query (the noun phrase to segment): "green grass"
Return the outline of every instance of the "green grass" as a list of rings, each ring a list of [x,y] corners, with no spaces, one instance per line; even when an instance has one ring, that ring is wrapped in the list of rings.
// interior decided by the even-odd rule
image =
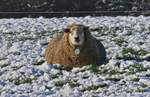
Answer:
[[[71,88],[77,87],[81,85],[75,81],[71,80],[68,82]]]
[[[97,74],[106,74],[111,75],[122,74],[126,72],[124,71],[119,71],[119,69],[106,68],[107,66],[107,64],[105,68],[105,66],[103,67],[95,65],[91,65],[88,70],[89,70],[94,73]]]
[[[108,80],[115,81],[116,82],[121,80],[121,78],[116,78],[110,77],[105,79]]]
[[[0,67],[3,68],[9,66],[11,64],[0,64]]]
[[[122,44],[126,42],[124,39],[115,39],[113,40],[117,45],[122,46]]]
[[[143,50],[136,51],[139,53],[137,54],[143,56],[147,54],[148,54],[148,52]]]
[[[102,84],[98,85],[87,86],[89,87],[87,87],[82,89],[81,91],[84,91],[82,92],[87,91],[96,90],[100,88],[104,88],[109,86],[105,83]]]
[[[122,50],[122,54],[125,55],[130,53],[133,54],[137,55],[138,53],[138,52],[131,48],[125,48]]]
[[[57,74],[53,75],[55,74],[51,75],[52,79],[59,78],[59,74]]]
[[[140,60],[140,56],[143,56],[149,53],[149,52],[142,50],[135,50],[132,48],[124,48],[122,51],[122,57],[121,58],[130,60],[134,59],[135,61],[135,59]],[[119,56],[118,59],[120,58]]]
[[[106,72],[110,75],[122,74],[126,72],[124,71],[119,71],[119,69],[110,69],[110,70]]]
[[[98,67],[100,67],[94,64],[91,64],[89,68],[89,70],[90,70],[95,73],[98,73],[100,71]]]
[[[137,82],[141,79],[137,77],[135,78],[133,78],[132,81]]]
[[[7,91],[4,89],[0,89],[0,96],[2,92]]]
[[[14,83],[16,85],[24,84],[28,83],[31,84],[33,82],[31,81],[37,80],[36,76],[35,78],[26,78],[19,80],[21,79],[15,79],[13,80],[9,79],[9,81]]]
[[[60,80],[56,82],[55,85],[56,86],[61,87],[65,84],[67,83],[62,80]]]
[[[143,65],[139,64],[132,64],[134,65],[130,65],[127,69],[130,71],[127,73],[133,74],[137,72],[147,71],[147,68],[144,68]]]
[[[139,87],[134,91],[137,92],[145,92],[145,88],[141,87]]]
[[[129,54],[141,56],[140,55],[142,56],[148,54],[148,52],[143,50],[138,50],[138,51],[131,48],[125,48],[122,50],[122,54],[125,55],[131,53]]]
[[[56,82],[55,84],[56,85],[54,86],[61,87],[66,84],[68,83],[71,88],[77,87],[81,85],[80,84],[73,80],[69,80],[66,82],[62,80],[60,80]]]

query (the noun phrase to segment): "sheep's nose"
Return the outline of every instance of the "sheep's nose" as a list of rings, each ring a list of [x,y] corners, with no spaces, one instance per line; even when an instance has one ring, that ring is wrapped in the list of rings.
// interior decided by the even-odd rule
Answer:
[[[79,37],[75,37],[75,41],[78,42],[80,41]]]

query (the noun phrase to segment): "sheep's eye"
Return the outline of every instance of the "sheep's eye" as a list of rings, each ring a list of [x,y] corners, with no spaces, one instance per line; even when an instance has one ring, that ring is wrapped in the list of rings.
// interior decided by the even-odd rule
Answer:
[[[70,29],[64,29],[65,34],[66,33],[69,33],[70,31]]]

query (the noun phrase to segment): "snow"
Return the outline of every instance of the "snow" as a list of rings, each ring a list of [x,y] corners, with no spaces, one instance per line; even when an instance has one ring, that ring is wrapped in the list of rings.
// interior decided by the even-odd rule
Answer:
[[[105,96],[110,97],[122,97],[126,96],[141,97],[150,96],[150,52],[150,17],[140,16],[136,17],[130,16],[125,16],[109,17],[105,16],[99,17],[94,17],[88,16],[86,17],[74,17],[52,18],[45,18],[41,17],[37,18],[5,19],[0,19],[0,96],[3,97],[85,97],[96,96],[101,97]],[[93,36],[100,40],[104,45],[106,49],[107,53],[108,62],[104,65],[98,66],[90,65],[79,68],[74,68],[70,71],[62,70],[59,64],[47,64],[44,57],[45,48],[47,47],[48,41],[55,37],[68,25],[73,23],[80,23],[90,27],[90,29],[98,29],[95,31],[91,32]]]

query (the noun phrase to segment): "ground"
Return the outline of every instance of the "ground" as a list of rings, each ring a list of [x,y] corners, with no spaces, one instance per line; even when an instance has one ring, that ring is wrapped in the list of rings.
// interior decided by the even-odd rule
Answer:
[[[108,17],[94,17],[86,16],[88,17],[83,17],[75,18],[77,17],[61,18],[50,18],[50,19],[41,17],[33,19],[34,18],[8,19],[0,19],[0,93],[1,97],[63,97],[101,97],[105,96],[114,97],[123,97],[127,96],[140,97],[150,96],[150,17],[139,16],[137,17],[128,16]],[[92,35],[101,41],[104,45],[106,49],[107,53],[108,63],[100,66],[97,66],[93,64],[79,68],[73,68],[73,70],[69,71],[59,69],[59,64],[51,64],[47,65],[44,58],[44,53],[48,43],[49,39],[56,36],[59,32],[69,24],[74,22],[79,23],[89,26],[93,30]]]

